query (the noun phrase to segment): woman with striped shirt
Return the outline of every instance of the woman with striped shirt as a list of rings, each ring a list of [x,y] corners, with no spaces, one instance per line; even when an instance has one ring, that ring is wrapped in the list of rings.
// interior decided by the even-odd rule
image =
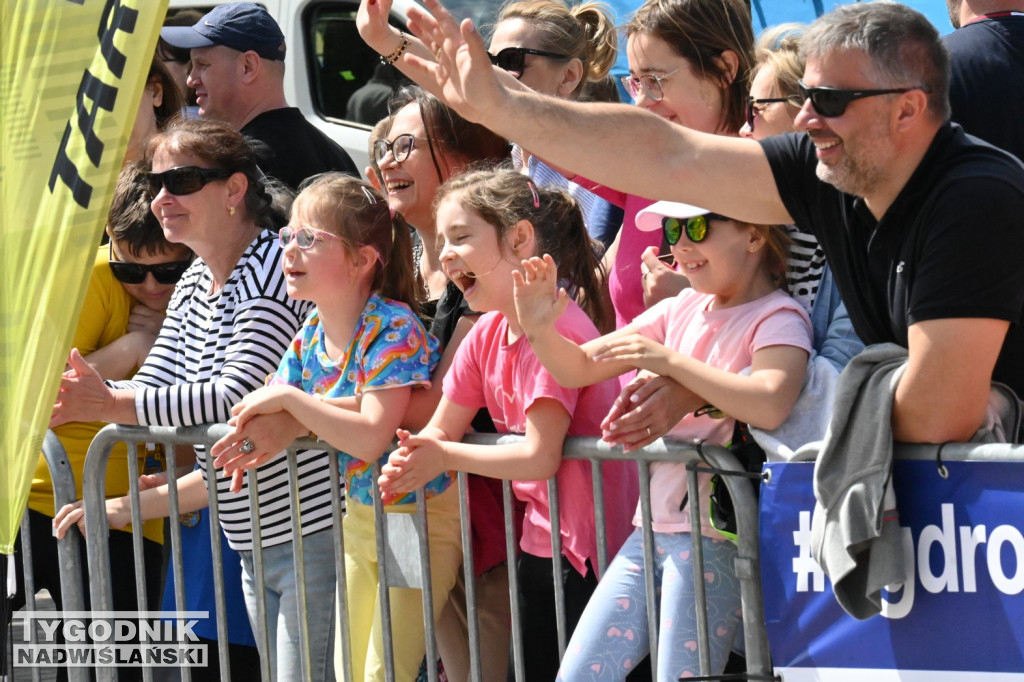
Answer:
[[[288,299],[281,266],[282,250],[272,229],[284,223],[285,215],[268,191],[249,144],[237,131],[223,124],[204,120],[176,121],[148,142],[152,206],[169,241],[188,245],[198,257],[176,286],[165,322],[148,358],[133,379],[107,384],[73,349],[50,425],[83,420],[98,420],[126,424],[182,426],[228,421],[231,407],[271,375],[311,307],[308,302]],[[327,471],[327,453],[314,451],[299,454],[303,536],[331,527],[330,493]],[[265,548],[291,540],[286,466],[284,461],[259,473],[260,499],[275,499],[263,507],[262,544]],[[217,487],[221,524],[233,550],[252,550],[252,523],[246,486],[236,494],[229,490],[230,481],[221,479]],[[178,480],[181,512],[198,510],[208,505],[204,447],[196,446],[198,468]],[[169,513],[165,486],[143,491],[140,497],[142,518],[158,518]],[[130,521],[130,499],[125,497],[106,501],[110,527],[121,527]],[[54,520],[59,535],[82,518],[81,502],[63,507]]]

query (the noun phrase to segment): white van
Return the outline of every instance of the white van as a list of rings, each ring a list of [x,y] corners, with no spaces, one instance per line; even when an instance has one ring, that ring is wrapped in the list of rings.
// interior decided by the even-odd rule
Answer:
[[[260,0],[278,23],[285,36],[287,44],[285,94],[288,102],[302,111],[307,119],[346,149],[358,168],[363,169],[369,165],[367,149],[369,126],[345,120],[347,102],[351,95],[369,79],[379,61],[379,55],[366,45],[358,34],[355,21],[359,0]],[[501,0],[449,0],[444,4],[460,18],[469,16],[479,26],[491,25]],[[170,0],[168,14],[185,9],[195,9],[204,14],[215,6],[228,1]],[[392,24],[405,28],[406,10],[416,3],[412,0],[393,0]]]

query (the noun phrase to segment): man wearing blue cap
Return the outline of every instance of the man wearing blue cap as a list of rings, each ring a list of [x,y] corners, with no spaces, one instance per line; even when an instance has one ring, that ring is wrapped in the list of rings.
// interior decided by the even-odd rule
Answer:
[[[192,65],[187,84],[196,90],[200,116],[222,119],[236,127],[253,142],[264,172],[294,189],[307,177],[326,171],[339,171],[358,176],[358,170],[347,153],[309,122],[297,108],[289,107],[284,96],[285,38],[277,23],[265,9],[253,3],[241,2],[218,6],[204,16],[194,26],[162,28],[161,37],[172,46],[191,50]]]

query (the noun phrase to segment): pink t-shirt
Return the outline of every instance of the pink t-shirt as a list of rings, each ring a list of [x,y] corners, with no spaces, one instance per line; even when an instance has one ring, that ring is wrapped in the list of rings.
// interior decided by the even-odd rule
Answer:
[[[750,366],[754,352],[769,346],[794,346],[810,352],[812,345],[812,328],[807,314],[800,304],[779,289],[750,303],[722,309],[708,310],[714,296],[686,289],[675,297],[661,301],[635,319],[633,323],[639,333],[716,368],[737,373]],[[651,466],[651,499],[654,530],[660,532],[690,531],[689,505],[679,509],[687,489],[685,465],[660,461]],[[726,445],[733,435],[734,419],[715,419],[706,415],[699,417],[689,413],[669,432],[670,436],[692,442],[704,439],[710,443]],[[719,536],[707,521],[711,475],[699,474],[702,518],[702,534],[711,537]],[[639,507],[633,520],[635,525],[640,526]]]
[[[527,412],[536,400],[543,398],[558,400],[572,417],[568,436],[600,436],[600,421],[608,412],[618,392],[618,384],[611,380],[580,389],[567,389],[558,384],[538,360],[525,335],[512,343],[507,342],[508,322],[501,313],[493,312],[482,316],[458,348],[451,367],[443,382],[444,397],[463,406],[473,408],[487,407],[498,433],[525,433]],[[556,474],[559,496],[562,551],[581,575],[587,575],[586,561],[597,567],[596,535],[590,462],[564,459]],[[606,461],[602,466],[609,557],[615,554],[631,531],[629,514],[637,498],[637,474],[635,465],[628,462]],[[525,552],[542,557],[552,557],[547,481],[513,481],[513,490],[526,507],[520,546]],[[599,336],[596,328],[579,306],[571,303],[556,325],[559,332],[576,343],[583,343]]]
[[[635,220],[639,211],[655,202],[651,200],[614,190],[577,175],[573,181],[600,197],[624,210],[623,224],[619,234],[616,255],[608,276],[609,293],[615,312],[617,329],[624,326],[645,310],[641,272],[642,254],[649,246],[660,247],[662,242],[662,231],[641,231],[636,227]]]

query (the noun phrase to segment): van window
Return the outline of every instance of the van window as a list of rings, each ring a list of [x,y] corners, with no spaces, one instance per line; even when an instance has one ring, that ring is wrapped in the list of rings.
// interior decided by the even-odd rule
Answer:
[[[370,80],[376,67],[380,62],[379,55],[364,43],[358,33],[355,21],[357,6],[338,3],[324,3],[313,6],[306,15],[305,28],[311,96],[317,113],[327,118],[346,119],[346,111],[349,100],[356,91]]]

